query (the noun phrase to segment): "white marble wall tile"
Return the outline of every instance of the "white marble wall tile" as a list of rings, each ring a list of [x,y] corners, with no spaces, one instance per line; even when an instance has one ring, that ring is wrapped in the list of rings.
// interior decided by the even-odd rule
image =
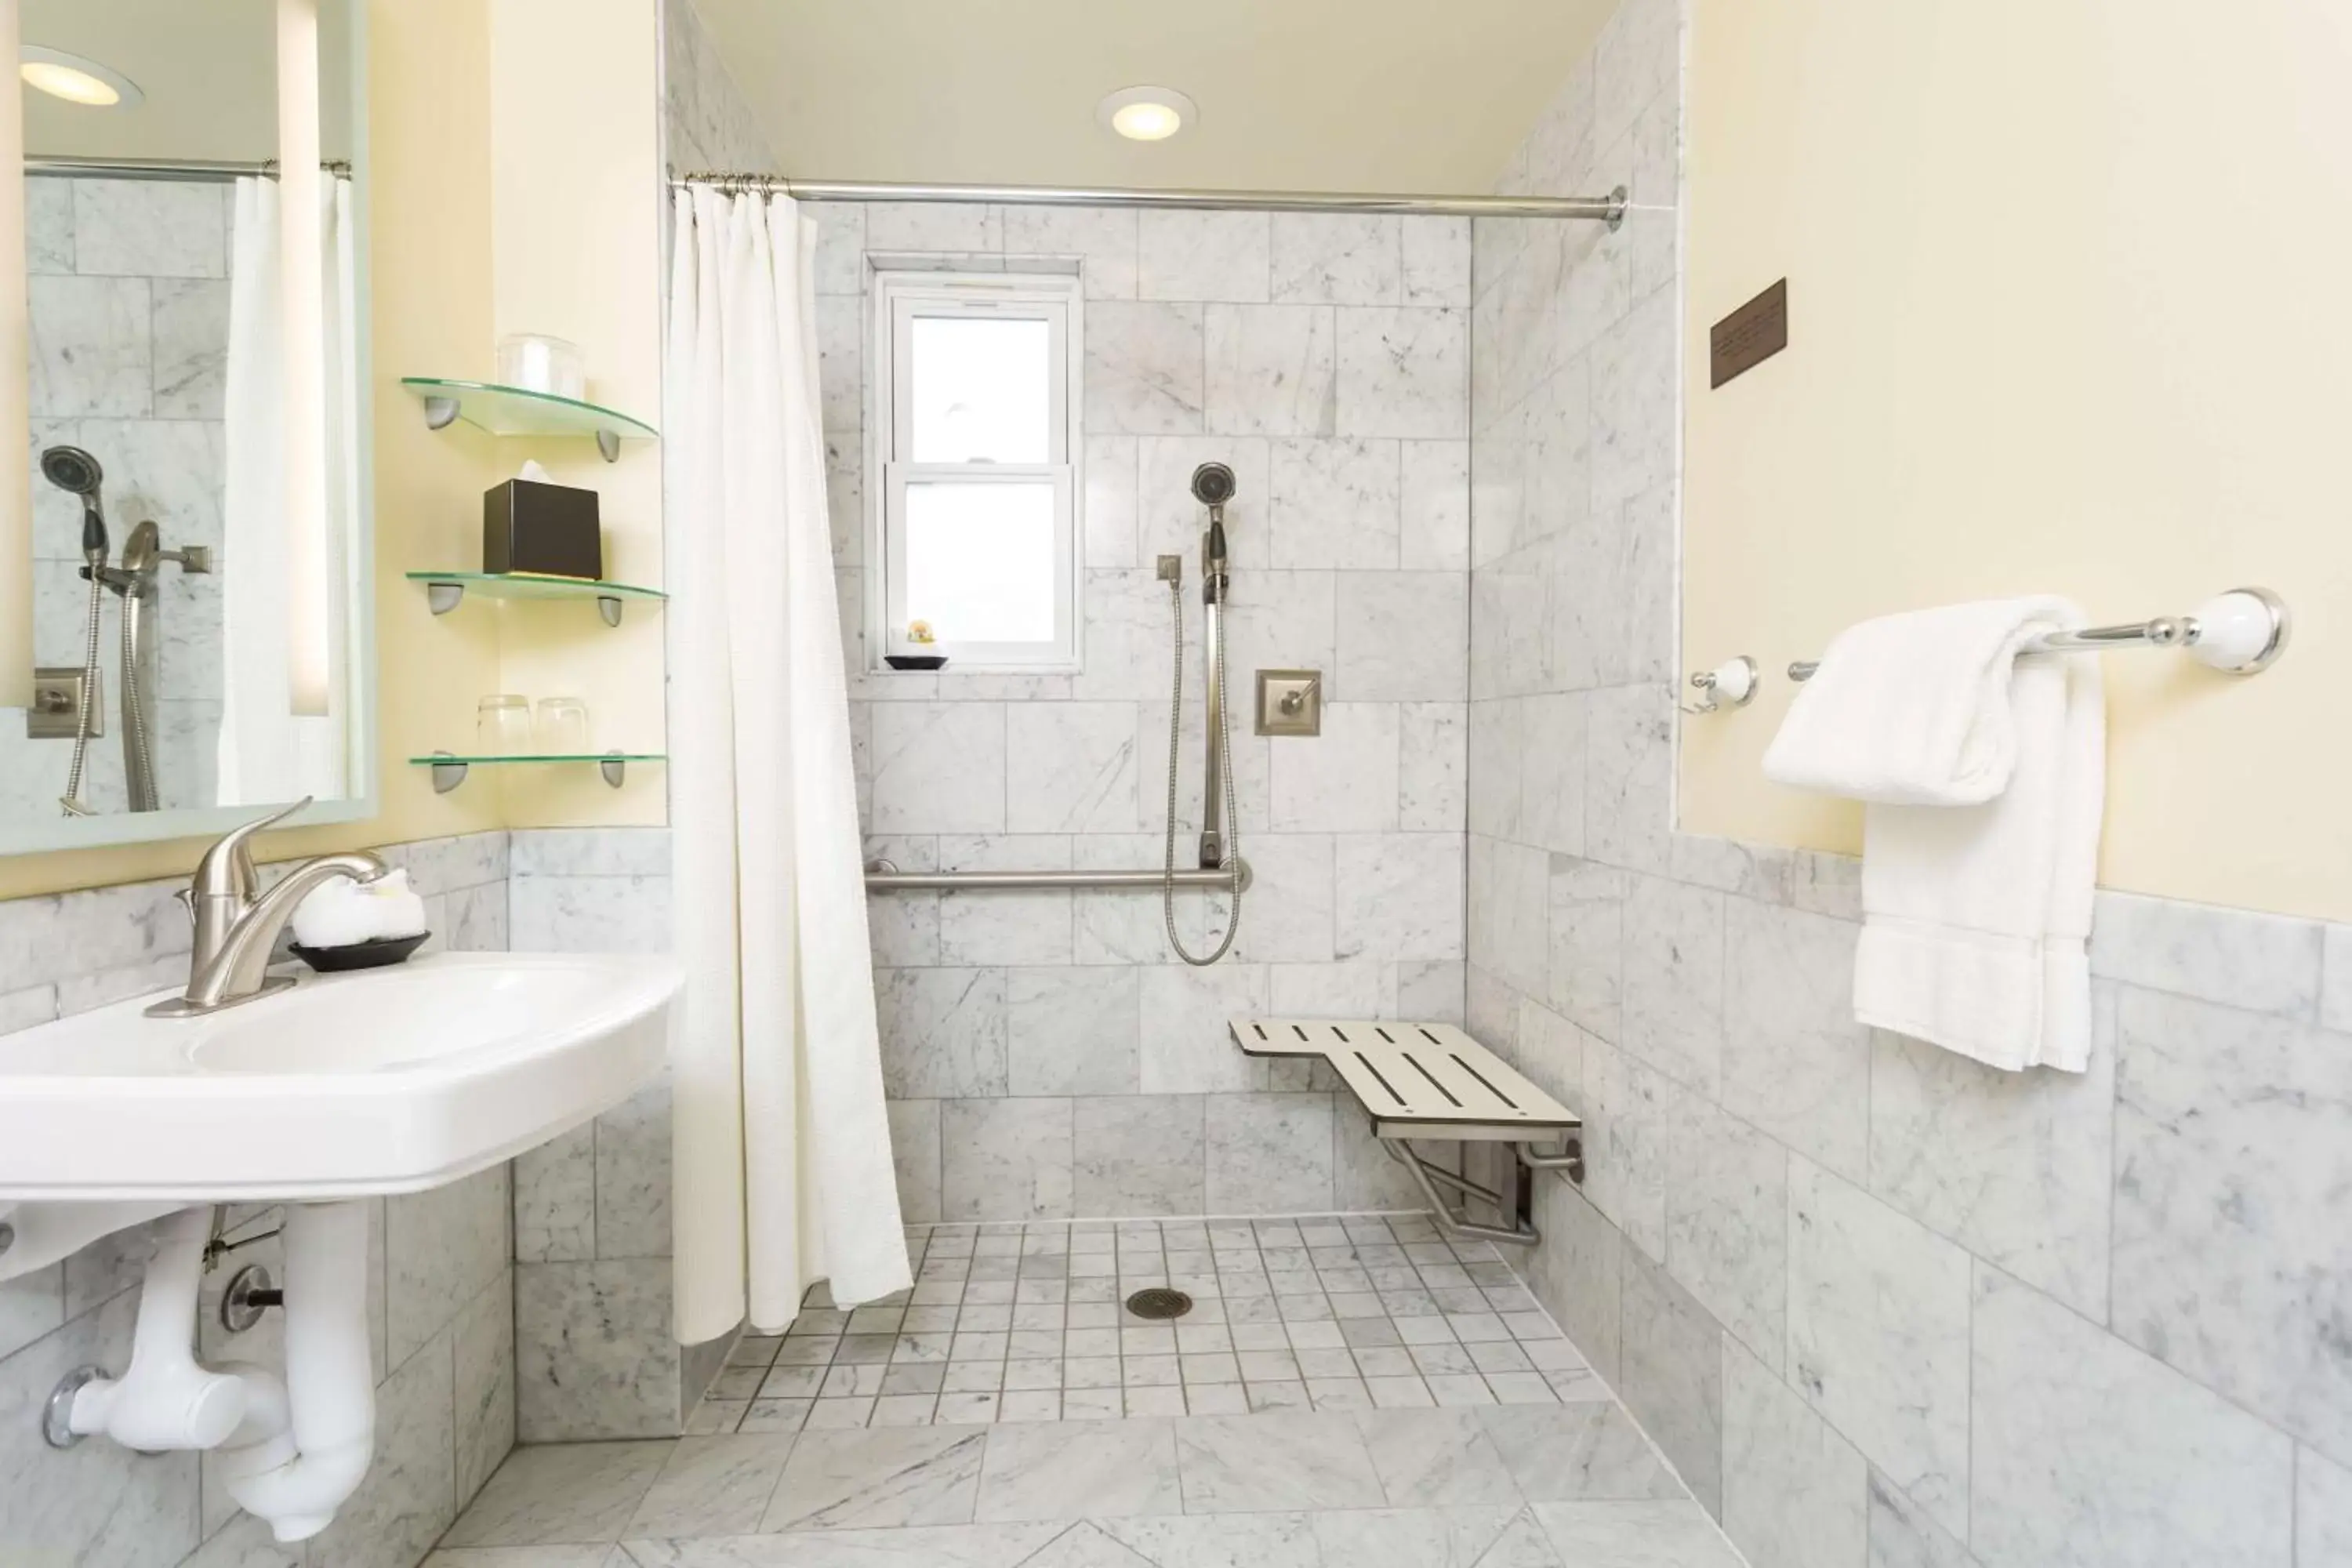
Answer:
[[[902,1218],[908,1225],[939,1222],[941,1218],[941,1102],[936,1099],[891,1099],[886,1101],[897,1185]]]
[[[1520,814],[1517,839],[1560,854],[1580,855],[1585,851],[1585,781],[1588,743],[1587,703],[1582,694],[1569,692],[1533,695],[1519,700],[1519,721],[1522,736],[1518,757]]]
[[[1204,306],[1206,424],[1209,430],[1225,434],[1289,437],[1333,435],[1337,428],[1337,366],[1334,314],[1328,307],[1309,305],[1212,305]]]
[[[1234,471],[1237,490],[1224,509],[1238,600],[1244,602],[1264,591],[1273,537],[1269,440],[1260,437],[1222,434],[1206,436],[1148,436],[1139,439],[1138,564],[1150,568],[1160,553],[1178,553],[1184,561],[1188,633],[1198,619],[1200,550],[1208,524],[1206,511],[1191,494],[1191,478],[1201,462],[1222,461]],[[1163,630],[1160,647],[1164,650],[1168,641]]]
[[[1370,1120],[1349,1094],[1334,1094],[1333,1173],[1335,1206],[1341,1212],[1418,1212],[1427,1206],[1412,1175],[1372,1132]],[[1419,1145],[1425,1156],[1442,1164],[1453,1163],[1443,1149],[1433,1153],[1427,1142]]]
[[[1147,569],[1088,570],[1084,598],[1084,668],[1072,678],[1072,695],[1081,700],[1164,699],[1169,691],[1176,651],[1173,628],[1176,611],[1169,587]],[[1196,606],[1186,604],[1184,626],[1188,684],[1198,689],[1200,619]]]
[[[577,1127],[517,1156],[513,1163],[514,1256],[520,1261],[579,1261],[596,1257],[595,1172],[595,1128],[593,1122]]]
[[[60,417],[96,416],[137,418],[149,415],[152,399],[152,348],[149,281],[142,278],[36,276],[28,279],[31,410],[36,416]]]
[[[1401,514],[1400,444],[1394,440],[1323,439],[1278,439],[1272,446],[1272,561],[1286,567],[1390,569],[1399,566]],[[1451,647],[1461,642],[1433,632],[1427,639],[1433,648]]]
[[[2352,1562],[2352,1470],[2332,1464],[2306,1448],[2297,1452],[2296,1536],[2296,1564],[2298,1568],[2341,1568]]]
[[[1206,1212],[1213,1214],[1298,1214],[1328,1211],[1333,1204],[1332,1099],[1327,1094],[1210,1094],[1206,1105]]]
[[[865,427],[864,362],[867,321],[862,300],[845,296],[818,296],[815,303],[814,323],[819,356],[820,411],[823,429],[829,434],[857,432]]]
[[[2321,988],[2323,927],[2316,921],[2105,890],[2097,896],[2091,946],[2092,972],[2100,977],[2251,1011],[2307,1018],[2314,1016]]]
[[[1341,959],[1457,960],[1465,954],[1465,844],[1458,833],[1339,835],[1334,841],[1335,895],[1334,920],[1335,956]]]
[[[1198,1095],[1153,1094],[1081,1098],[1075,1101],[1075,1211],[1079,1216],[1111,1217],[1204,1213],[1204,1099]]]
[[[872,961],[876,968],[929,967],[940,964],[940,894],[908,891],[867,897],[866,911]],[[868,836],[863,847],[867,865],[885,860],[902,871],[935,870],[938,867],[938,839],[928,836]]]
[[[1548,574],[1551,552],[1540,544],[1517,552],[1474,575],[1471,657],[1473,697],[1516,696],[1541,690],[1549,685],[1549,658],[1547,623],[1551,586]]]
[[[1073,950],[1073,894],[1066,890],[1040,889],[1016,893],[994,890],[941,892],[939,896],[940,961],[947,965],[1055,964],[1070,963]],[[1072,867],[1071,839],[1066,835],[945,836],[939,840],[939,864],[941,870],[1063,870]]]
[[[1581,1097],[1582,1031],[1533,998],[1521,997],[1514,1046],[1514,1065],[1539,1087],[1573,1109]]]
[[[1589,1363],[1606,1380],[1621,1377],[1621,1330],[1625,1249],[1622,1234],[1573,1184],[1564,1182],[1536,1183],[1535,1219],[1546,1238],[1527,1261],[1525,1276],[1534,1292]]]
[[[1270,964],[1270,1011],[1276,1016],[1354,1018],[1404,1016],[1396,1003],[1397,964],[1374,959],[1342,962],[1281,963]]]
[[[386,1211],[387,1306],[387,1360],[398,1367],[501,1273],[511,1255],[509,1225],[511,1200],[505,1164],[425,1192],[388,1198]]]
[[[1782,1146],[1697,1096],[1681,1096],[1668,1112],[1665,1261],[1671,1273],[1764,1363],[1778,1373],[1785,1362],[1789,1284],[1789,1155]]]
[[[204,183],[78,178],[71,181],[75,219],[75,270],[82,276],[224,279],[228,271],[227,213],[219,186]]]
[[[1666,1191],[1669,1165],[1670,1098],[1675,1093],[1669,1080],[1595,1037],[1586,1038],[1583,1052],[1584,1144],[1588,1169],[1583,1187],[1586,1198],[1646,1254],[1662,1261],[1666,1256]]]
[[[1549,900],[1549,857],[1544,850],[1475,836],[1469,839],[1467,903],[1470,943],[1484,955],[1484,964],[1520,993],[1540,994],[1546,991],[1549,957],[1546,927]]]
[[[1204,391],[1204,341],[1202,306],[1183,303],[1135,303],[1097,300],[1088,303],[1084,315],[1083,422],[1089,434],[1179,434],[1203,429]]]
[[[1674,85],[1680,68],[1681,11],[1673,0],[1625,0],[1604,26],[1595,47],[1592,78],[1591,138],[1603,145],[1622,132],[1644,106]]]
[[[2324,972],[2318,1018],[2323,1026],[2340,1034],[2352,1034],[2352,925],[2330,924],[2324,929]]]
[[[1904,1496],[1889,1480],[1874,1469],[1868,1479],[1869,1568],[1982,1568],[1980,1561],[1932,1521],[1918,1505]]]
[[[1338,432],[1342,435],[1446,438],[1468,434],[1469,319],[1461,310],[1407,308],[1339,307],[1339,311]]]
[[[1990,1564],[2073,1563],[2085,1568],[2189,1568],[2224,1562],[2247,1568],[2283,1568],[2292,1555],[2293,1445],[2285,1436],[1997,1270],[1979,1265],[1973,1321],[1970,1547]]]
[[[2352,1463],[2352,1347],[2336,1330],[2352,1318],[2352,1229],[2344,1225],[2344,1194],[2352,1188],[2352,1040],[2309,1026],[2125,987],[2118,999],[2112,1322],[2115,1332],[2343,1462]]]
[[[1255,879],[1243,904],[1235,955],[1247,963],[1326,963],[1334,958],[1334,881],[1333,838],[1326,834],[1281,833],[1253,837],[1243,846]]]
[[[1005,248],[1003,208],[991,205],[872,202],[865,204],[866,247],[880,251],[1001,252]]]
[[[1723,1525],[1753,1568],[1864,1568],[1867,1549],[1867,1469],[1860,1454],[1753,1357],[1727,1337],[1723,1342],[1724,1457]]]
[[[1870,1189],[1894,1206],[2097,1321],[2106,1321],[2115,1133],[2115,1047],[2112,996],[2101,996],[2091,1060],[2084,1075],[2001,1072],[1936,1047],[1874,1032],[1871,1072]]]
[[[1461,572],[1350,572],[1337,574],[1335,607],[1337,672],[1334,695],[1347,702],[1462,700],[1467,696],[1468,584]]]
[[[497,876],[667,876],[670,869],[670,842],[668,829],[653,827],[520,829],[508,836],[505,866],[494,868],[478,858],[470,868],[452,868],[449,874],[467,881],[487,879],[486,873]]]
[[[1852,976],[1858,926],[1804,912],[1735,898],[1725,901],[1723,1095],[1750,1123],[1853,1182],[1865,1180],[1867,1160],[1870,1032],[1852,1018]]]
[[[672,167],[710,171],[745,170],[771,166],[773,159],[764,134],[724,63],[723,51],[689,3],[663,7],[665,120]],[[830,211],[831,203],[814,207],[820,216]]]
[[[572,952],[667,952],[671,942],[670,880],[666,877],[519,877],[510,881],[509,898],[509,934],[515,951]]]
[[[1633,879],[1627,873],[1583,860],[1555,856],[1549,864],[1548,994],[1552,1005],[1579,1027],[1612,1042],[1619,1039],[1624,903]]]
[[[1620,1045],[1654,1068],[1706,1093],[1716,1093],[1722,1078],[1725,902],[1723,895],[1653,877],[1635,877],[1623,905],[1623,943]]]
[[[595,1124],[596,1254],[601,1258],[669,1258],[673,1226],[670,1205],[672,1134],[671,1095],[667,1083],[657,1083],[642,1089],[619,1107],[600,1116]]]
[[[1251,733],[1255,698],[1253,671],[1262,668],[1304,668],[1331,671],[1335,663],[1336,580],[1339,574],[1332,571],[1259,571],[1226,602],[1227,667],[1236,702],[1234,729],[1244,738]]]
[[[1262,1016],[1267,1011],[1269,979],[1265,965],[1242,963],[1229,958],[1210,969],[1198,969],[1181,964],[1146,967],[1139,971],[1141,1003],[1141,1089],[1147,1094],[1192,1093],[1254,1089],[1263,1081],[1263,1066],[1234,1048],[1226,1029],[1231,1017]]]
[[[1067,1218],[1074,1214],[1073,1109],[1068,1098],[950,1099],[941,1104],[942,1214],[949,1221]]]
[[[1005,972],[999,968],[929,968],[877,971],[876,976],[883,1069],[887,1092],[893,1097],[929,1098],[1001,1094],[1006,1092],[1005,1024]]]
[[[1139,295],[1143,300],[1264,302],[1269,299],[1271,270],[1269,215],[1261,212],[1146,211],[1139,216]]]
[[[1110,702],[1011,703],[1005,708],[1006,826],[1013,833],[1134,832],[1139,827],[1138,742],[1132,707]]]
[[[1469,831],[1515,841],[1521,837],[1522,800],[1521,761],[1525,745],[1520,718],[1521,700],[1514,699],[1483,699],[1471,702],[1468,712],[1467,825]],[[1474,685],[1476,668],[1474,656]]]
[[[1629,500],[1672,474],[1678,431],[1675,344],[1679,298],[1675,289],[1660,289],[1597,338],[1591,349],[1591,475],[1593,505],[1602,507]]]
[[[338,1510],[334,1522],[308,1544],[307,1563],[318,1568],[407,1568],[425,1555],[456,1516],[452,1338],[444,1331],[385,1378],[375,1392],[374,1456],[359,1490]]]
[[[1631,687],[1592,693],[1588,707],[1587,854],[1592,858],[1638,870],[1663,870],[1669,852],[1667,794],[1672,765],[1670,695],[1661,688]]]
[[[525,1444],[672,1436],[678,1427],[679,1350],[671,1338],[671,1279],[668,1262],[650,1258],[579,1263],[518,1264],[515,1270],[515,1316],[518,1358],[517,1436]]]
[[[1458,217],[1406,217],[1401,220],[1402,303],[1416,306],[1466,307],[1471,303],[1473,258],[1471,220]]]
[[[187,542],[218,545],[222,542],[226,459],[224,426],[213,421],[90,418],[80,426],[85,444],[105,458],[109,505],[120,514],[153,517],[173,545]]]
[[[1134,1094],[1139,1088],[1139,979],[1132,967],[1024,967],[1011,968],[1006,980],[1006,1047],[1008,1092],[1017,1096]]]
[[[1062,256],[1080,258],[1084,292],[1088,299],[1133,300],[1137,292],[1139,249],[1138,215],[1134,211],[1117,209],[1093,210],[1011,205],[1001,209],[1003,247],[1008,255]]]
[[[1788,1220],[1790,1263],[1787,1376],[1795,1388],[1946,1530],[1964,1537],[1968,1529],[1970,1261],[1966,1252],[1804,1159],[1790,1162]]]
[[[450,1327],[453,1363],[455,1502],[460,1507],[478,1491],[514,1446],[516,1410],[513,1284],[511,1275],[504,1270],[461,1311]]]
[[[1271,821],[1276,831],[1387,832],[1399,827],[1399,715],[1392,703],[1333,702],[1324,706],[1321,735],[1310,738],[1276,737],[1271,742]]]
[[[28,272],[32,274],[68,274],[74,271],[74,247],[73,179],[27,176],[24,180]]]
[[[1401,442],[1401,521],[1399,565],[1408,570],[1464,571],[1469,566],[1471,523],[1469,443],[1457,440],[1410,440]]]
[[[1085,566],[1090,571],[1141,565],[1138,552],[1139,483],[1139,455],[1137,439],[1129,436],[1087,436],[1084,441],[1085,487],[1083,510]]]
[[[1001,833],[1006,828],[1005,706],[990,702],[907,702],[876,704],[872,720],[874,801],[869,827],[877,833]]]
[[[1664,1453],[1694,1496],[1715,1515],[1722,1512],[1723,1373],[1720,1330],[1700,1303],[1662,1269],[1634,1250],[1624,1254],[1622,1342],[1612,1384],[1624,1404]]]
[[[1402,302],[1403,277],[1399,218],[1391,216],[1340,214],[1276,214],[1272,216],[1272,298],[1279,303],[1391,305]],[[1446,304],[1450,300],[1418,301]]]
[[[815,292],[820,295],[857,295],[864,292],[868,268],[866,258],[866,204],[857,203],[822,203],[813,208],[820,227],[815,258]]]
[[[1399,827],[1407,832],[1438,831],[1461,833],[1466,825],[1468,708],[1457,702],[1406,702],[1399,708]]]
[[[152,292],[152,329],[153,415],[159,418],[216,420],[223,416],[228,325],[228,285],[225,279],[157,280]]]

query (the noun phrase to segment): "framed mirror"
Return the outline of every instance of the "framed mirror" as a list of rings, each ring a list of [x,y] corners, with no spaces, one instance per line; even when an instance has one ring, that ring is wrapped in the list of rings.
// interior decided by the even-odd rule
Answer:
[[[372,626],[363,10],[346,0],[0,0],[17,18],[24,185],[22,272],[0,282],[24,298],[26,353],[21,493],[0,500],[29,510],[0,525],[0,654],[31,644],[31,669],[0,669],[0,854],[212,834],[307,794],[319,800],[306,822],[373,815]]]

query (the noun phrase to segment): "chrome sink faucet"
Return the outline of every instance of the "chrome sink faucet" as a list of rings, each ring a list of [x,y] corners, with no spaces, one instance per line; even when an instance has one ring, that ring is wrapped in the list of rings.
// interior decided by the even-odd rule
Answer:
[[[338,876],[370,883],[387,872],[386,864],[372,853],[358,851],[327,855],[299,864],[267,892],[257,894],[257,878],[247,843],[254,835],[286,819],[312,803],[309,796],[274,814],[232,830],[206,850],[188,887],[177,896],[189,910],[194,926],[190,976],[184,994],[149,1005],[146,1016],[165,1018],[201,1016],[292,985],[291,978],[271,978],[266,973],[277,939],[303,899],[318,886]]]

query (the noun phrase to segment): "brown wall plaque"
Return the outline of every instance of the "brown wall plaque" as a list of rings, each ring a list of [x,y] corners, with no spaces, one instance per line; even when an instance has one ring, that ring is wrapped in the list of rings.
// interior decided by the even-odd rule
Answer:
[[[1711,388],[1718,387],[1785,348],[1788,342],[1787,281],[1784,277],[1714,324],[1710,330]]]

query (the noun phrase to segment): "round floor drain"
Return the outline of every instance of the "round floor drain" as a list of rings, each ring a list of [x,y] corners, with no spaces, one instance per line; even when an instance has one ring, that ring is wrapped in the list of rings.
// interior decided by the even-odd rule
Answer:
[[[1138,1291],[1127,1299],[1126,1310],[1135,1317],[1150,1320],[1164,1320],[1179,1318],[1190,1312],[1193,1306],[1193,1300],[1183,1291],[1162,1288],[1150,1288]]]

